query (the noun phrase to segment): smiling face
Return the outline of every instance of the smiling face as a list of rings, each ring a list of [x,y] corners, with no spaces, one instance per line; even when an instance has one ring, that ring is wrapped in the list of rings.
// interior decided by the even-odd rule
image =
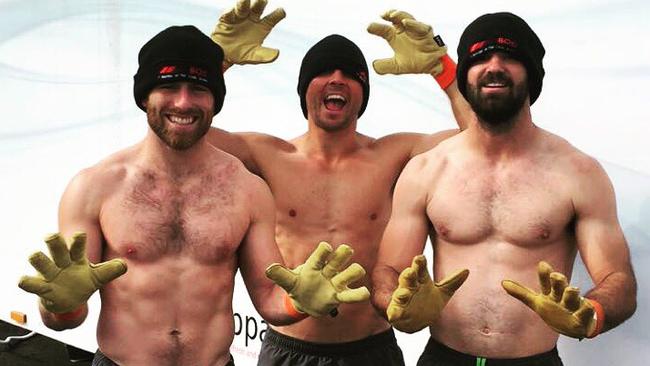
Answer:
[[[175,150],[184,150],[192,146],[206,134],[210,127],[214,109],[214,99],[209,89],[202,85],[189,82],[175,82],[156,86],[150,93],[144,104],[146,109],[149,126],[164,143]]]
[[[479,118],[481,125],[490,131],[498,133],[508,131],[514,123],[514,118],[522,108],[528,99],[529,95],[526,69],[523,64],[506,53],[500,52],[493,52],[474,62],[467,72],[467,99],[472,108]]]
[[[308,115],[308,119],[314,122],[316,126],[327,131],[338,131],[346,128],[356,121],[361,105],[363,98],[363,90],[361,84],[356,80],[350,77],[337,68],[336,70],[325,72],[313,78],[308,86],[306,94],[306,99]]]

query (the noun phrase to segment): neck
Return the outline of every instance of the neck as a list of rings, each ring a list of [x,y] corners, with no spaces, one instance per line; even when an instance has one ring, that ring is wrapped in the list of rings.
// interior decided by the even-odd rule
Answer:
[[[205,157],[213,147],[207,143],[206,139],[202,138],[192,146],[184,150],[176,150],[165,144],[150,128],[143,143],[143,156],[148,165],[160,171],[173,175],[183,175],[201,168]]]
[[[326,130],[315,125],[313,122],[309,121],[309,128],[307,133],[301,137],[304,150],[307,154],[319,156],[325,159],[336,159],[345,156],[358,149],[360,145],[358,138],[358,134],[356,131],[356,121],[354,121],[348,126],[340,130],[330,131]]]
[[[469,138],[472,140],[472,146],[478,147],[483,155],[488,157],[495,158],[506,157],[518,154],[528,149],[532,144],[538,130],[537,126],[533,123],[529,108],[524,107],[513,118],[511,126],[507,130],[496,132],[484,127],[482,122],[474,115],[475,120],[468,129]]]

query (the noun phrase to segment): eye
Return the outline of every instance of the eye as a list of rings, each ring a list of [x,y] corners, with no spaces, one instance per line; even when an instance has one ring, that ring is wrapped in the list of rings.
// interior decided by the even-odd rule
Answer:
[[[334,70],[324,70],[317,74],[317,77],[326,77],[332,74],[333,74]]]
[[[204,85],[196,84],[193,83],[190,88],[191,88],[192,91],[198,93],[210,93],[210,89]]]

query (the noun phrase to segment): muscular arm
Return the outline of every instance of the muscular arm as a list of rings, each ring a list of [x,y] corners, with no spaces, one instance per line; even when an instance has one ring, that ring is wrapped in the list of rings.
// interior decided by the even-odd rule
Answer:
[[[596,161],[591,160],[579,180],[580,184],[574,199],[574,203],[577,215],[575,230],[578,248],[588,271],[595,285],[585,296],[594,299],[602,305],[605,313],[605,322],[603,331],[612,329],[627,319],[636,311],[636,281],[631,264],[629,249],[617,218],[616,205],[614,191],[610,181],[603,169]]]
[[[457,81],[455,80],[444,90],[448,97],[450,101],[451,106],[454,117],[461,131],[467,129],[474,113],[466,100],[460,92],[457,85]]]
[[[410,265],[413,257],[423,252],[429,227],[429,223],[426,213],[426,190],[419,177],[424,162],[422,158],[414,158],[405,168],[397,182],[394,194],[391,217],[383,235],[378,254],[377,264],[372,274],[373,288],[372,303],[382,316],[386,317],[386,309],[390,302],[391,296],[396,287],[399,274],[402,270]]]
[[[293,323],[297,320],[290,317],[285,310],[283,301],[285,292],[266,277],[265,272],[266,268],[273,263],[284,263],[274,238],[275,228],[275,207],[269,188],[262,180],[258,178],[251,201],[253,209],[249,230],[239,250],[239,267],[253,304],[262,317],[269,323],[273,325],[287,325]]]

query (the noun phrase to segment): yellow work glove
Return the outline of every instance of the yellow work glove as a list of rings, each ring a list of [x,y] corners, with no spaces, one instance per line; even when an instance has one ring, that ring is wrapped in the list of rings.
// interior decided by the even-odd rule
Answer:
[[[278,8],[263,18],[260,18],[267,3],[267,0],[255,0],[251,7],[250,0],[239,0],[235,7],[221,16],[211,36],[212,40],[221,46],[224,51],[225,61],[231,64],[255,64],[272,62],[279,56],[279,50],[261,46],[264,40],[276,24],[287,15],[282,8]]]
[[[508,280],[502,281],[502,286],[509,294],[522,302],[535,312],[555,331],[570,337],[581,339],[588,336],[594,337],[597,323],[594,317],[594,307],[590,301],[580,296],[580,290],[576,287],[568,286],[567,278],[562,274],[554,271],[548,263],[541,261],[538,265],[538,271],[541,293],[537,293],[530,289],[514,281]]]
[[[438,318],[442,310],[458,288],[462,285],[469,275],[469,269],[461,270],[435,284],[433,282],[428,272],[426,259],[422,254],[413,258],[412,265],[401,272],[398,282],[398,287],[393,293],[387,312],[388,319],[395,329],[408,333],[413,333],[433,324]]]
[[[45,238],[52,259],[48,258],[43,252],[36,252],[29,257],[29,262],[39,272],[39,277],[23,276],[18,285],[21,289],[40,296],[43,307],[47,310],[54,313],[65,313],[73,311],[86,302],[93,293],[107,283],[124,274],[128,270],[124,260],[116,259],[97,264],[89,263],[86,256],[86,234],[79,232],[73,235],[70,249],[66,244],[65,239],[58,233],[50,235]]]
[[[339,246],[335,252],[327,242],[321,242],[314,251],[304,263],[292,270],[288,269],[281,265],[276,263],[269,266],[266,271],[266,276],[285,290],[291,299],[294,306],[299,312],[306,313],[314,317],[319,317],[332,312],[341,303],[351,303],[364,301],[369,299],[370,293],[365,286],[353,289],[348,288],[349,284],[363,278],[365,271],[357,262],[345,268],[353,253],[352,249],[344,244]]]
[[[431,26],[418,21],[409,13],[397,10],[389,10],[381,16],[384,20],[391,22],[393,26],[372,22],[367,29],[369,33],[382,37],[389,43],[395,54],[393,58],[382,59],[373,61],[373,67],[378,74],[397,74],[420,73],[437,75],[443,71],[443,66],[440,61],[441,57],[447,54],[447,48],[439,37],[435,40]]]

